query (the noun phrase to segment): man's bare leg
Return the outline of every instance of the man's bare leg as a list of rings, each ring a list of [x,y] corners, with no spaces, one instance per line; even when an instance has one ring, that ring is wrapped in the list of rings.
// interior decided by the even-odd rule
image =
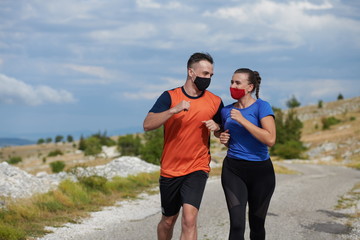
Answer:
[[[195,207],[189,204],[183,204],[182,223],[181,235],[180,240],[196,240],[197,238],[197,223],[198,209]]]
[[[163,215],[158,225],[157,230],[158,240],[171,240],[173,233],[173,229],[177,219],[178,215],[177,213],[176,215],[168,217],[167,217]]]

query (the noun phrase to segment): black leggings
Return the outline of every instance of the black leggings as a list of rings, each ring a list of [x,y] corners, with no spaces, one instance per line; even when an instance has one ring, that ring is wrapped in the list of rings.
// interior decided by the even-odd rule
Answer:
[[[272,163],[270,159],[263,161],[249,161],[229,158],[227,156],[224,160],[223,164],[221,180],[227,203],[230,219],[230,229],[229,240],[243,240],[244,238],[246,215],[246,206],[249,202],[249,215],[250,237],[251,240],[265,240],[265,220],[270,201],[275,188],[275,175]]]

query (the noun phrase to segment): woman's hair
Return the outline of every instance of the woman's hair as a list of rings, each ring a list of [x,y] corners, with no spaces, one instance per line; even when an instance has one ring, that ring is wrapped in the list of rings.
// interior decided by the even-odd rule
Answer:
[[[256,91],[255,93],[257,100],[259,97],[259,91],[261,80],[261,78],[258,72],[256,71],[252,71],[251,69],[245,68],[239,68],[241,69],[237,69],[234,73],[244,73],[248,74],[248,79],[249,83],[254,85],[254,87],[252,91],[251,92],[252,94],[255,90]]]

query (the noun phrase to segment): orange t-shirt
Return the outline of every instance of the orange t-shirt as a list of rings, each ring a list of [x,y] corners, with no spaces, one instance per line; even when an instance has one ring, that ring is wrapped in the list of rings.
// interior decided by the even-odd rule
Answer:
[[[205,90],[201,96],[195,98],[187,95],[183,92],[183,88],[179,87],[168,91],[171,98],[171,108],[175,106],[183,100],[190,101],[190,107],[188,111],[183,111],[174,115],[164,123],[164,147],[161,160],[161,175],[165,177],[174,177],[186,175],[195,171],[202,170],[206,172],[210,172],[210,152],[209,148],[210,142],[210,132],[202,121],[213,119],[214,115],[218,112],[222,102],[220,98],[212,93]]]

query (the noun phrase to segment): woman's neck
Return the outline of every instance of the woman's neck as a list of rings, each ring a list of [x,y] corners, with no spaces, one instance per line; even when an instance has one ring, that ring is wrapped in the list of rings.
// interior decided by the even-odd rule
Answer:
[[[239,101],[235,103],[235,107],[241,109],[246,108],[252,105],[256,100],[251,96],[244,96],[244,97],[238,100]]]

